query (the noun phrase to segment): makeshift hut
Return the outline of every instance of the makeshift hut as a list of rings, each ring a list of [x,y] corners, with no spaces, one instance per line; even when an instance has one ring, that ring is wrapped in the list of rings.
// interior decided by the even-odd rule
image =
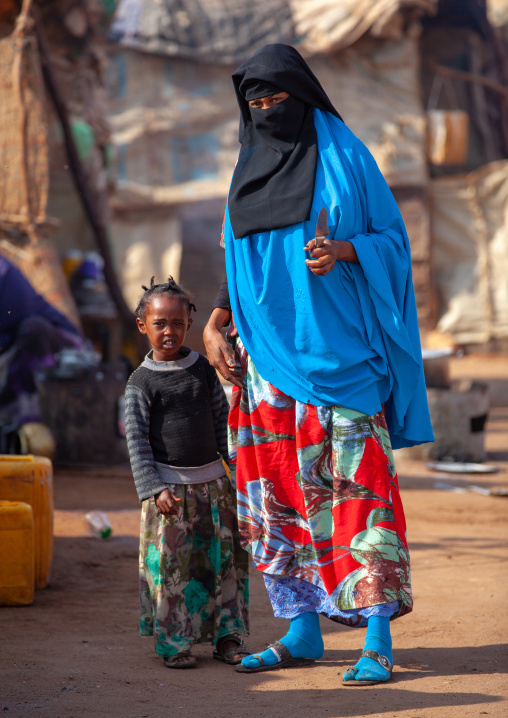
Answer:
[[[440,115],[441,126],[437,131],[443,131],[443,121],[458,120],[462,114],[468,126],[468,140],[462,143],[463,157],[452,163],[443,156],[439,162],[429,164],[430,176],[428,190],[431,228],[432,276],[439,307],[437,329],[453,338],[458,345],[508,350],[508,9],[508,0],[493,0],[486,6],[484,0],[447,0],[440,2],[438,16],[425,18],[421,42],[423,96],[430,115]]]
[[[106,5],[94,0],[10,0],[0,4],[0,158],[3,171],[0,177],[0,251],[21,268],[36,290],[84,331],[85,337],[97,341],[101,354],[82,349],[60,352],[58,360],[32,365],[36,389],[30,386],[37,421],[19,426],[10,406],[5,407],[0,428],[1,450],[55,453],[55,461],[62,463],[120,463],[127,459],[126,443],[122,433],[121,406],[128,368],[119,361],[124,335],[138,336],[133,316],[125,304],[112,261],[108,233],[108,123],[105,109],[100,40],[103,36],[108,16]],[[61,263],[70,249],[84,251],[94,249],[97,256],[97,274],[92,283],[100,300],[93,306],[75,302]],[[0,366],[5,384],[12,346],[3,346]],[[106,283],[99,276],[99,264],[103,264]],[[97,367],[101,358],[107,363]],[[31,362],[24,362],[32,370]]]
[[[63,274],[55,247],[46,238],[57,230],[59,222],[48,213],[49,179],[49,155],[47,109],[38,43],[34,30],[33,5],[32,0],[25,0],[21,6],[15,3],[4,3],[0,10],[0,92],[2,99],[0,106],[0,163],[3,169],[0,179],[0,252],[16,263],[32,282],[36,276],[38,291],[73,321],[79,324],[76,308]]]
[[[107,297],[113,313],[132,328],[133,318],[125,304],[112,261],[108,234],[109,208],[108,202],[109,184],[108,164],[109,130],[102,74],[105,56],[100,45],[113,7],[95,0],[14,0],[2,4],[0,12],[0,83],[2,90],[2,104],[0,110],[0,157],[5,170],[0,181],[0,250],[18,265],[46,298],[77,324],[84,323],[83,312],[78,312],[62,269],[62,261],[70,250],[95,251],[101,254],[108,289],[113,302]]]

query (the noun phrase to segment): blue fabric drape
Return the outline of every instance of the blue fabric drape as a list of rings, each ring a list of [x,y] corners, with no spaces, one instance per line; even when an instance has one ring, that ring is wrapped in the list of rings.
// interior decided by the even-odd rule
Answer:
[[[411,269],[410,247],[402,219],[394,199],[372,156],[367,149],[341,121],[329,113],[314,108],[313,112],[318,141],[318,157],[314,195],[310,220],[286,228],[235,239],[226,209],[224,239],[231,305],[237,330],[260,375],[281,391],[300,401],[320,405],[339,405],[371,415],[379,411],[384,403],[393,449],[433,440],[426,395]],[[360,263],[337,262],[333,270],[324,277],[314,276],[305,264],[304,246],[315,234],[317,216],[322,206],[327,208],[331,239],[352,241]]]

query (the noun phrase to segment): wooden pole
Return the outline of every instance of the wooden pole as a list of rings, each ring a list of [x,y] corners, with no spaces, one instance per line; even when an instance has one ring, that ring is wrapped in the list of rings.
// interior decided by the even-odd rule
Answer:
[[[477,74],[458,70],[441,65],[433,61],[429,61],[428,66],[435,72],[452,79],[458,79],[470,83],[482,85],[487,88],[505,97],[508,97],[508,88],[494,81]]]
[[[91,227],[100,252],[104,261],[104,276],[112,298],[122,321],[131,335],[135,326],[134,317],[126,303],[117,278],[112,258],[107,229],[97,205],[81,162],[71,128],[65,104],[61,96],[52,71],[48,47],[43,25],[38,9],[34,7],[36,14],[36,30],[40,51],[43,75],[48,93],[52,100],[63,130],[64,140],[72,176],[86,215]]]

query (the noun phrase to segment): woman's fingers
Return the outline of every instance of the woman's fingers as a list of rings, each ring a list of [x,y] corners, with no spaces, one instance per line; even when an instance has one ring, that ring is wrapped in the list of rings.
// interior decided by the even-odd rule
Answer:
[[[237,369],[236,360],[233,352],[229,344],[223,339],[223,346],[220,348],[221,354],[215,367],[224,379],[229,382],[240,388],[242,387],[241,379],[234,374]]]
[[[326,256],[315,259],[310,260],[306,260],[306,264],[312,272],[316,275],[321,276],[325,275],[330,272],[333,268],[335,264],[335,257]]]
[[[336,257],[334,244],[328,239],[324,239],[324,244],[320,247],[314,247],[314,238],[306,245],[304,249],[310,252],[311,259],[304,260],[312,273],[318,276],[324,276],[332,270],[335,264]]]
[[[233,374],[236,364],[235,356],[231,346],[227,342],[220,331],[207,327],[203,335],[207,356],[210,363],[226,381],[230,382],[239,387],[242,386],[241,380]]]
[[[322,247],[318,247],[315,249],[310,249],[310,256],[314,259],[320,259],[323,257],[331,257],[335,259],[335,249],[328,244],[326,244]]]
[[[321,269],[311,270],[314,275],[319,276],[324,276],[330,272],[331,271],[331,267],[327,267],[323,269]]]
[[[305,246],[303,250],[312,252],[320,248],[316,242],[316,238],[311,239]]]

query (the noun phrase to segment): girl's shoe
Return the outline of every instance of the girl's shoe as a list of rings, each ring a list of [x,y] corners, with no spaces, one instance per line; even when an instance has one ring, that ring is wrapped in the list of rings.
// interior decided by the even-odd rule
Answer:
[[[213,652],[213,658],[231,665],[236,665],[240,663],[244,657],[252,654],[249,651],[238,636],[232,635],[228,635],[218,639],[216,648]],[[223,645],[229,641],[233,641],[236,645],[225,650]]]
[[[163,658],[164,664],[169,668],[181,669],[192,668],[196,666],[197,664],[195,657],[189,652],[191,651],[186,651],[175,655]]]

